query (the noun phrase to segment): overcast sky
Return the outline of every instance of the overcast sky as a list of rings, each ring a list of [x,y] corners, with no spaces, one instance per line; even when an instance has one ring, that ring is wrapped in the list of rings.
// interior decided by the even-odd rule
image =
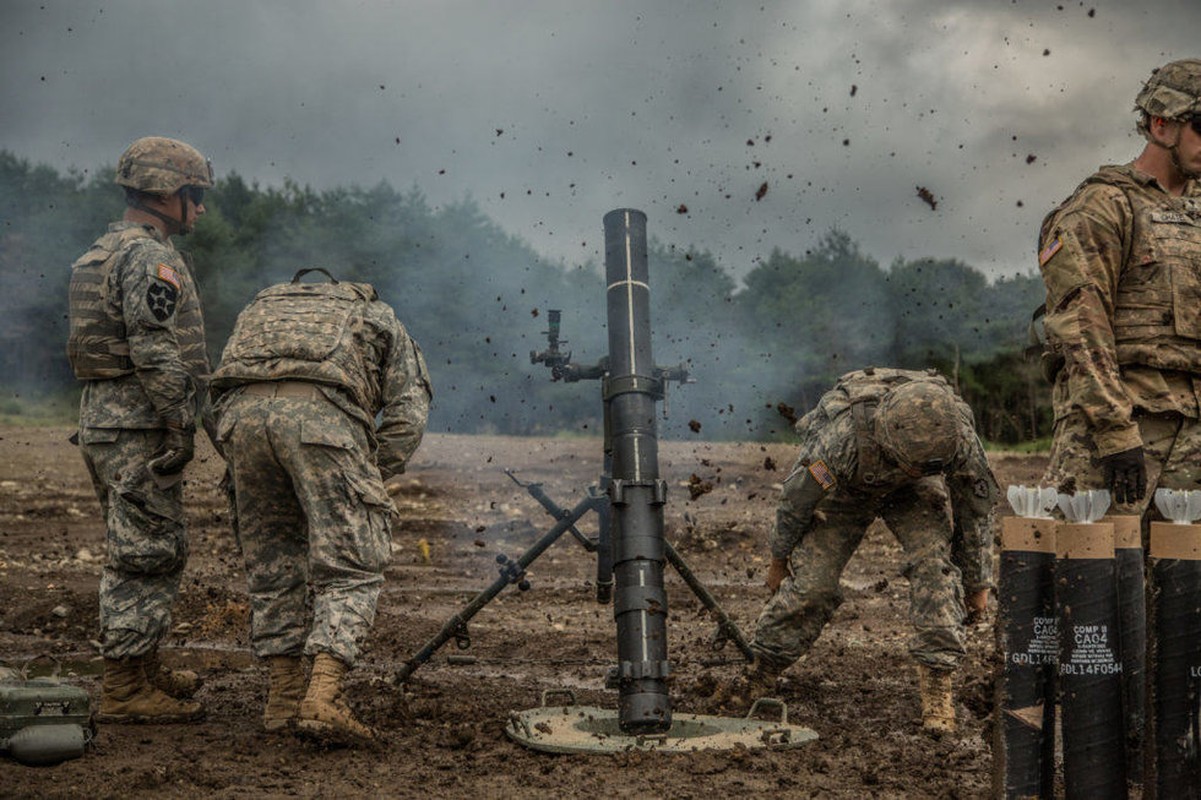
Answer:
[[[1130,161],[1143,144],[1133,132],[1132,99],[1151,69],[1171,59],[1200,56],[1201,4],[1198,0],[1062,0],[840,0],[720,2],[589,0],[430,0],[423,2],[284,0],[4,0],[0,7],[0,148],[59,169],[110,166],[132,139],[152,133],[183,138],[210,155],[219,176],[234,171],[262,186],[280,186],[286,177],[319,190],[339,184],[417,186],[434,206],[473,197],[487,215],[547,258],[569,264],[603,261],[602,215],[615,207],[636,207],[648,213],[648,232],[664,243],[710,251],[738,278],[776,248],[799,255],[833,226],[842,229],[885,266],[895,258],[959,258],[992,276],[1031,271],[1040,218],[1098,164]],[[918,186],[929,189],[937,208],[918,198]]]

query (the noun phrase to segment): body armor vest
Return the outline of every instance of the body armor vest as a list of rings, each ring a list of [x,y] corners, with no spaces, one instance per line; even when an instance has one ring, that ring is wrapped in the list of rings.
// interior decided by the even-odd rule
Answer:
[[[1201,198],[1187,197],[1174,200],[1172,208],[1165,208],[1160,191],[1152,191],[1134,182],[1122,172],[1104,170],[1085,182],[1113,185],[1122,190],[1131,206],[1133,223],[1131,240],[1114,299],[1113,329],[1118,363],[1122,366],[1136,364],[1159,369],[1201,373]]]
[[[842,375],[834,388],[845,394],[855,427],[857,456],[856,482],[870,487],[883,482],[885,474],[897,468],[886,465],[880,444],[876,441],[873,423],[876,410],[882,398],[892,389],[902,384],[915,380],[933,381],[949,388],[947,380],[933,370],[918,372],[887,368],[870,368]]]
[[[139,227],[130,227],[103,235],[72,265],[69,289],[69,332],[67,355],[77,379],[111,379],[134,372],[123,317],[110,314],[108,300],[118,291],[112,284],[114,266],[138,240],[150,238],[145,230]]]
[[[332,283],[300,283],[295,281],[266,288],[241,312],[212,382],[217,389],[222,390],[253,382],[280,380],[298,380],[336,386],[348,391],[359,406],[371,414],[378,405],[379,388],[372,385],[362,348],[356,340],[363,323],[362,308],[377,297],[375,291],[369,284],[344,282]]]
[[[73,264],[69,287],[69,331],[67,354],[76,378],[83,380],[113,379],[134,373],[125,322],[121,310],[119,265],[140,247],[159,242],[142,225],[130,224],[104,234]],[[199,378],[207,377],[209,369],[199,298],[189,277],[179,296],[175,326],[181,360],[189,374]]]

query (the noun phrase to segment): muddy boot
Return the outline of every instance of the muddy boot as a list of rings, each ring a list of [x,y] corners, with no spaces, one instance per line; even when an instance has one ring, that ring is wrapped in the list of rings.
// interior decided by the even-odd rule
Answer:
[[[776,683],[780,673],[756,659],[741,675],[719,685],[713,696],[713,701],[719,710],[736,710],[745,711],[759,698],[772,695],[776,689]]]
[[[279,731],[287,728],[298,715],[300,703],[305,694],[306,684],[302,657],[298,656],[274,656],[268,658],[269,682],[268,698],[262,717],[264,729],[269,732]]]
[[[918,665],[918,672],[922,714],[922,728],[931,733],[953,733],[956,729],[955,711],[952,687],[952,672],[948,670],[939,670],[923,665]]]
[[[154,686],[146,676],[143,658],[131,658],[121,660],[105,659],[105,667],[102,682],[100,707],[96,719],[102,723],[175,723],[193,721],[203,717],[204,711],[200,703],[188,700],[177,700]]]
[[[197,672],[190,670],[179,670],[171,669],[162,664],[159,654],[155,651],[146,656],[143,663],[145,672],[148,679],[156,688],[176,699],[190,699],[203,685],[203,680]]]
[[[327,653],[318,653],[314,659],[312,673],[306,694],[300,703],[296,728],[297,732],[324,744],[343,745],[371,745],[378,741],[377,732],[356,720],[343,698],[342,684],[349,666],[337,658]]]
[[[777,683],[780,673],[768,667],[757,659],[748,669],[746,674],[747,692],[747,705],[762,697],[770,696],[776,693]]]

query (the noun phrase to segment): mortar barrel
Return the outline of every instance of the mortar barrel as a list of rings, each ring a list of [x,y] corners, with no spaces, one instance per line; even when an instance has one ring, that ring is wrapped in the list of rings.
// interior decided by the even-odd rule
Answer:
[[[671,728],[671,710],[666,681],[668,674],[666,619],[668,611],[663,579],[663,508],[667,488],[658,473],[656,403],[662,396],[652,356],[645,213],[631,209],[617,209],[604,216],[609,354],[609,370],[604,387],[609,439],[612,449],[610,496],[614,585],[614,607],[618,644],[619,725],[626,733],[661,732]]]

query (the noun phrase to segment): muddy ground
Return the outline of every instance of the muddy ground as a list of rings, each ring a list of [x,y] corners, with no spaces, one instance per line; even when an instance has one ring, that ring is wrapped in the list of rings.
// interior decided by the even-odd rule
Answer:
[[[843,577],[844,604],[811,653],[789,671],[782,692],[792,722],[812,727],[821,738],[798,749],[661,754],[551,755],[523,748],[503,732],[510,712],[539,706],[544,690],[569,688],[580,704],[616,709],[616,692],[604,689],[604,675],[617,654],[612,609],[595,603],[595,559],[566,534],[531,566],[528,592],[509,587],[470,624],[471,648],[463,652],[450,643],[398,691],[389,682],[400,665],[497,575],[497,553],[517,557],[552,524],[540,506],[502,471],[509,467],[570,508],[600,472],[599,439],[531,439],[429,435],[406,475],[391,486],[401,517],[374,634],[348,689],[352,705],[363,719],[382,730],[387,744],[377,752],[322,749],[258,727],[267,681],[248,648],[248,613],[240,559],[217,486],[220,461],[205,444],[189,473],[187,491],[192,549],[165,659],[203,672],[207,718],[195,725],[102,726],[85,758],[36,769],[0,757],[0,797],[531,797],[596,795],[652,797],[759,796],[885,798],[975,798],[989,795],[993,632],[984,625],[970,632],[969,657],[956,682],[961,732],[938,740],[922,734],[918,722],[916,682],[906,652],[908,583],[900,576],[901,550],[882,524],[874,525]],[[16,664],[44,652],[59,657],[72,681],[98,695],[97,592],[104,537],[97,503],[67,428],[0,428],[0,658]],[[790,444],[661,442],[661,472],[670,485],[665,532],[748,637],[767,590],[762,586],[776,493],[794,455]],[[735,647],[715,653],[709,644],[715,624],[677,575],[668,568],[670,656],[675,672],[671,695],[676,712],[711,713],[711,687],[739,673]],[[1038,456],[992,455],[1000,484],[1036,482],[1044,463]],[[474,656],[474,663],[450,664],[446,656]],[[596,523],[588,518],[579,529],[593,535]]]

